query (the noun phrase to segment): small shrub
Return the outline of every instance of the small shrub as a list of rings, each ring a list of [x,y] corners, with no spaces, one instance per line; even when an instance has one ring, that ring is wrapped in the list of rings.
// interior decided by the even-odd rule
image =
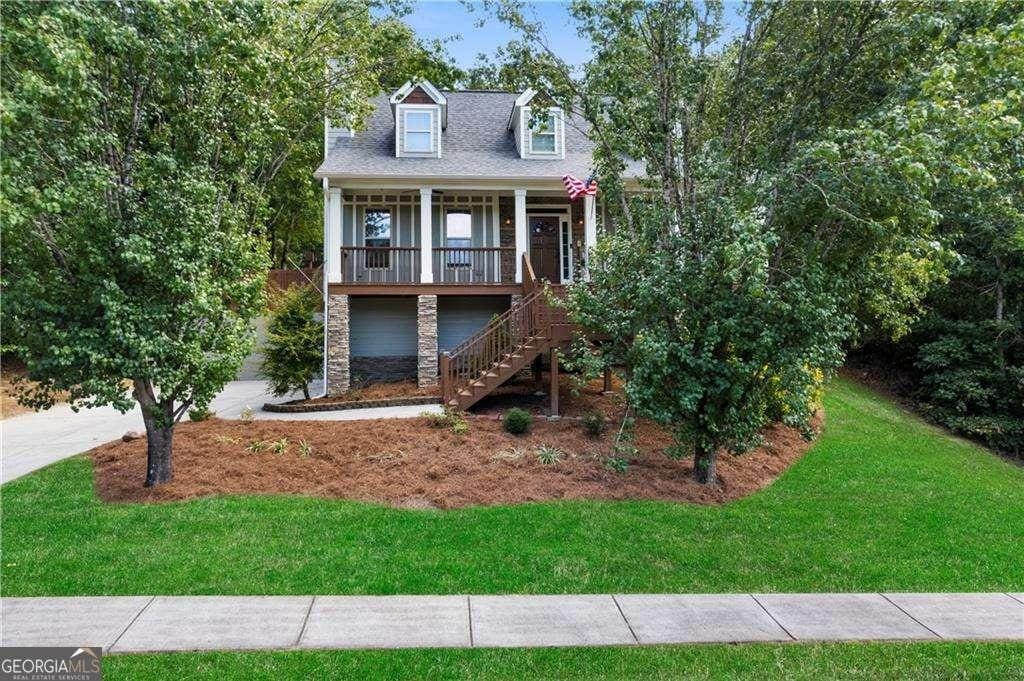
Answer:
[[[257,440],[250,443],[246,448],[250,453],[255,454],[265,451],[269,447],[269,443],[261,440]]]
[[[513,447],[498,452],[491,456],[491,461],[507,461],[509,462],[521,460],[526,454],[526,450],[518,447]]]
[[[267,329],[267,341],[262,349],[263,361],[260,367],[260,374],[268,381],[272,394],[282,396],[300,389],[306,400],[310,398],[308,385],[321,369],[323,358],[323,324],[315,318],[320,302],[320,296],[312,286],[293,286],[280,293],[274,303]]]
[[[300,456],[306,458],[310,457],[312,453],[312,447],[308,441],[303,439],[298,442],[298,448]]]
[[[197,422],[206,421],[216,414],[205,406],[198,406],[188,410],[188,413],[190,421]]]
[[[421,416],[427,419],[428,425],[435,428],[450,428],[455,435],[464,435],[469,432],[469,425],[462,414],[457,411],[446,408],[440,414],[432,412],[421,412]]]
[[[241,412],[239,416],[239,420],[246,422],[250,422],[254,420],[254,411],[251,407],[247,405]]]
[[[601,436],[606,429],[607,425],[605,417],[601,412],[595,411],[589,411],[582,417],[582,425],[587,435],[591,438],[595,439]]]
[[[428,426],[436,428],[448,427],[448,413],[446,409],[443,413],[439,413],[423,411],[419,415],[426,420]]]
[[[618,473],[625,473],[629,465],[629,460],[623,457],[610,457],[606,460],[605,464],[608,469]]]
[[[238,444],[242,441],[239,438],[230,436],[222,435],[219,434],[214,436],[215,441],[221,443]]]
[[[628,459],[634,457],[638,454],[638,448],[630,442],[618,442],[613,447],[614,454],[618,457]]]
[[[564,453],[560,450],[554,447],[547,445],[540,445],[535,451],[538,461],[545,465],[553,465],[564,459]]]
[[[520,435],[524,434],[530,429],[533,419],[532,415],[528,412],[520,408],[511,408],[505,414],[503,420],[504,429],[508,432],[515,435]]]
[[[286,452],[289,444],[288,438],[282,438],[282,439],[275,441],[270,444],[270,448],[273,453],[278,455],[282,454]]]

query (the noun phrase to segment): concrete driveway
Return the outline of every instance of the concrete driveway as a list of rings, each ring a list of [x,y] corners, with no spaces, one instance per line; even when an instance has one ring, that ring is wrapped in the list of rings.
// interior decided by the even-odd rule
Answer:
[[[145,432],[139,406],[124,414],[110,407],[82,409],[76,414],[68,405],[59,405],[45,411],[27,414],[0,421],[0,484],[122,436],[128,430]],[[440,411],[439,405],[366,409],[308,414],[280,414],[261,411],[262,404],[271,401],[283,401],[302,396],[297,395],[275,398],[271,396],[264,381],[246,380],[228,383],[210,406],[221,418],[237,418],[246,407],[252,407],[254,418],[281,420],[347,420],[412,417],[424,411]],[[311,394],[318,394],[317,386],[311,386]]]

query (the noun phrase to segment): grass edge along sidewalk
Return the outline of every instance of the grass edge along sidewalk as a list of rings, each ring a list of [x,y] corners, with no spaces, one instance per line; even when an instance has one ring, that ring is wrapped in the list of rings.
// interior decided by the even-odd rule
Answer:
[[[553,502],[443,511],[395,509],[373,504],[302,497],[216,497],[170,504],[103,504],[93,493],[90,461],[77,457],[2,486],[3,596],[182,594],[287,594],[688,593],[947,591],[1022,591],[1019,537],[1024,535],[1024,469],[918,420],[877,394],[840,379],[827,387],[825,431],[809,452],[768,488],[733,503],[713,507],[660,502]]]

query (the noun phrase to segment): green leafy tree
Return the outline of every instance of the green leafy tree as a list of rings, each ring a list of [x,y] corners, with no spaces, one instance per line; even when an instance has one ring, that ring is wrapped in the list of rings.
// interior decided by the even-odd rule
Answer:
[[[288,64],[288,71],[271,92],[277,125],[266,130],[275,137],[267,167],[275,172],[267,188],[268,208],[265,214],[265,229],[269,243],[272,267],[285,268],[298,264],[304,251],[322,251],[322,187],[311,175],[323,158],[323,116],[329,110],[344,112],[332,122],[358,128],[370,110],[367,97],[399,86],[412,77],[425,77],[440,88],[452,87],[462,73],[451,64],[441,41],[422,42],[398,14],[375,15],[372,2],[326,2],[318,1],[298,3],[280,25],[277,47],[282,64]],[[334,58],[334,67],[328,77],[328,87],[322,87],[326,57]]]
[[[947,9],[939,29],[931,32],[938,47],[935,57],[921,66],[908,95],[886,111],[882,121],[895,137],[925,137],[932,140],[937,178],[932,199],[943,216],[939,227],[957,255],[947,284],[934,290],[925,303],[927,312],[903,344],[915,357],[919,375],[916,396],[928,414],[955,431],[978,439],[995,448],[1020,456],[1024,451],[1024,168],[1024,15],[1019,4],[991,4]]]
[[[713,483],[718,451],[743,452],[756,442],[759,429],[779,414],[792,425],[807,425],[820,380],[843,360],[843,344],[868,325],[905,334],[931,284],[941,279],[949,256],[935,235],[939,215],[929,197],[936,175],[921,159],[935,150],[931,139],[899,138],[873,120],[930,44],[904,32],[910,6],[843,3],[751,3],[745,33],[719,50],[721,3],[675,1],[574,2],[572,13],[595,58],[578,72],[558,62],[545,40],[510,2],[500,10],[544,55],[527,68],[534,85],[586,119],[595,142],[598,179],[616,232],[602,240],[588,262],[591,282],[572,287],[569,304],[577,321],[609,338],[596,362],[616,361],[627,366],[626,391],[636,411],[671,426],[679,443],[674,453],[692,452],[696,480]],[[626,158],[638,161],[647,173],[639,192],[620,181]]]
[[[272,306],[261,368],[261,373],[268,381],[274,394],[279,396],[301,390],[305,398],[309,399],[309,383],[322,368],[323,356],[323,324],[315,319],[320,300],[319,293],[312,286],[292,286],[278,295]]]
[[[313,127],[327,114],[340,116],[364,101],[359,78],[340,88],[344,73],[324,76],[325,45],[294,29],[313,14],[331,17],[342,5],[268,2],[112,3],[38,3],[13,1],[2,4],[3,67],[2,215],[5,342],[12,342],[38,387],[21,397],[37,408],[52,404],[58,392],[67,391],[73,406],[111,405],[125,411],[140,403],[148,440],[147,485],[163,484],[172,478],[173,426],[189,408],[205,408],[224,383],[232,379],[251,346],[250,320],[262,311],[267,247],[257,228],[267,208],[266,191],[301,135],[287,103],[318,92],[334,93],[320,101]]]

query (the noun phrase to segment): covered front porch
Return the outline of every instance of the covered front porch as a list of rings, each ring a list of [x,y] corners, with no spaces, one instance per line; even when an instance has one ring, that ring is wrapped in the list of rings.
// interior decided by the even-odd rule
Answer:
[[[330,287],[363,293],[394,291],[395,286],[423,291],[426,286],[439,293],[477,291],[484,293],[514,290],[523,284],[523,255],[528,256],[538,277],[555,284],[564,284],[586,276],[586,255],[597,241],[597,212],[593,196],[569,203],[563,189],[488,189],[480,187],[334,186],[325,184],[326,274]]]

